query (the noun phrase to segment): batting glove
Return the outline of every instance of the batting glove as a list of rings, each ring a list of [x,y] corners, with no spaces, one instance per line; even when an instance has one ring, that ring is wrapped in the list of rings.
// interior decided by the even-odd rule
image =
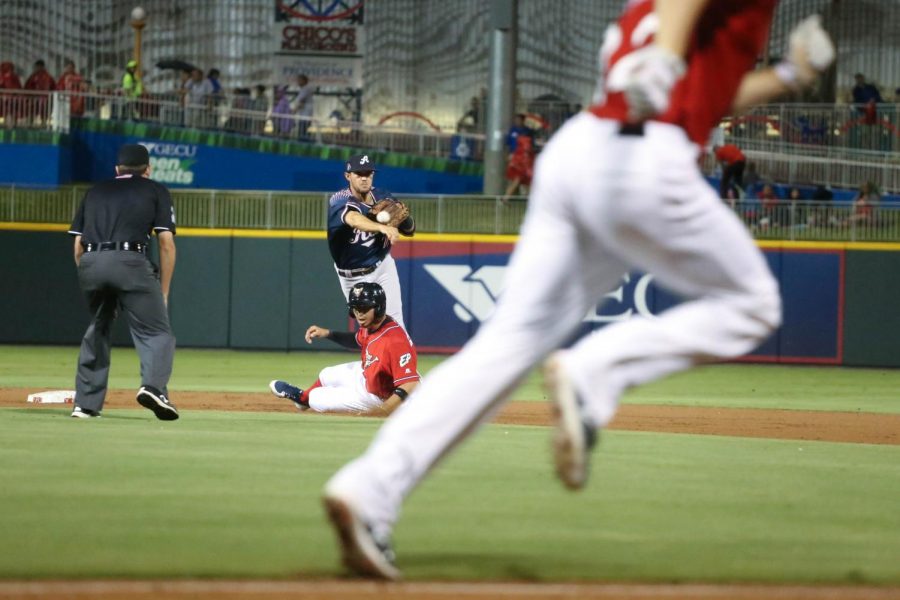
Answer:
[[[652,44],[621,58],[610,72],[607,86],[610,91],[624,93],[629,107],[629,121],[639,122],[655,115],[663,113],[668,107],[672,89],[676,83],[686,73],[686,66],[683,58],[654,44]]]
[[[793,89],[798,89],[812,83],[818,75],[829,67],[835,58],[835,48],[828,34],[822,27],[821,15],[812,15],[804,20],[794,28],[789,37],[789,47],[787,59],[775,65],[775,73],[784,84]]]

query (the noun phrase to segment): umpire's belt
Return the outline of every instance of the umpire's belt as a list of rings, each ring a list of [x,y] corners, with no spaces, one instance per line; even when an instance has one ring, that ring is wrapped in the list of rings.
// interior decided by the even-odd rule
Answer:
[[[143,253],[146,251],[148,243],[143,242],[103,242],[99,243],[82,243],[85,252],[117,250],[132,251]]]
[[[337,269],[338,274],[342,277],[349,278],[365,276],[375,271],[377,268],[383,261],[380,260],[372,265],[365,267],[347,270],[345,269]]]

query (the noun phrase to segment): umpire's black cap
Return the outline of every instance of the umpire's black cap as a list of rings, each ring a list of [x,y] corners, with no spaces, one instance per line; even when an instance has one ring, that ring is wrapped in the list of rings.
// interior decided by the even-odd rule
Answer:
[[[364,154],[360,155],[355,155],[350,157],[345,166],[345,172],[349,173],[352,172],[370,172],[376,170],[374,162],[370,158],[368,154]]]
[[[118,152],[117,165],[128,167],[140,167],[149,165],[149,152],[145,146],[138,144],[126,144],[121,146]]]

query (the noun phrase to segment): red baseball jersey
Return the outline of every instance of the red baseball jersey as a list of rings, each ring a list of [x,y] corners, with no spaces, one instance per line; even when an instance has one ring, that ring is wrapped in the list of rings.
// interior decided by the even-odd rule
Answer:
[[[420,379],[417,369],[417,355],[414,345],[405,330],[391,318],[387,317],[380,327],[374,331],[363,329],[357,330],[356,339],[361,348],[361,358],[367,391],[385,400],[391,396],[395,388],[403,384]]]
[[[692,34],[685,59],[687,66],[686,74],[673,88],[668,109],[651,120],[674,124],[684,129],[690,139],[699,145],[705,144],[711,131],[730,110],[734,97],[745,74],[753,68],[764,47],[775,8],[778,0],[711,0],[700,16]],[[628,114],[627,100],[622,92],[607,92],[605,85],[622,59],[634,51],[651,44],[658,27],[652,0],[631,0],[618,22],[608,28],[601,52],[601,78],[598,89],[602,98],[590,110],[598,116],[625,122]]]

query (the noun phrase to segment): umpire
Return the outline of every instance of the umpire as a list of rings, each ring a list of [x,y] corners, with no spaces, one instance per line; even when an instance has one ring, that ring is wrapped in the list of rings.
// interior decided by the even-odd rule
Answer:
[[[127,316],[131,333],[140,358],[142,384],[136,395],[137,402],[152,411],[159,420],[175,420],[180,415],[168,398],[167,385],[172,372],[175,344],[167,312],[167,300],[176,257],[174,212],[170,194],[164,186],[150,179],[149,153],[143,145],[125,144],[119,150],[115,178],[95,185],[85,194],[69,231],[74,237],[74,255],[80,286],[88,301],[92,319],[82,341],[77,368],[75,406],[71,416],[79,418],[99,417],[105,400],[110,362],[111,328],[120,306]],[[152,231],[158,233],[160,261],[159,276],[146,254]]]

